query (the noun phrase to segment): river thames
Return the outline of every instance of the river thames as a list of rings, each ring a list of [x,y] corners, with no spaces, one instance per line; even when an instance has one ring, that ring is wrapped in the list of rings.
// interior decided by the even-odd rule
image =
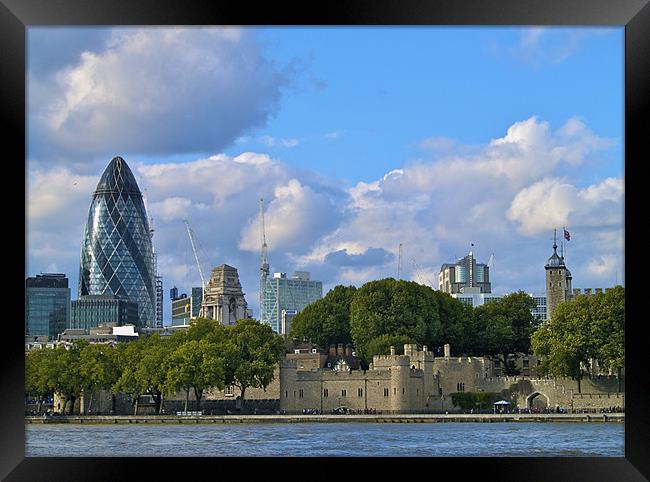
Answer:
[[[398,456],[486,457],[493,456],[521,457],[542,456],[601,456],[624,457],[624,423],[516,422],[492,423],[429,423],[417,424],[383,423],[348,423],[284,423],[225,425],[79,425],[63,424],[26,426],[26,456],[115,456],[207,456],[364,456],[375,457]]]

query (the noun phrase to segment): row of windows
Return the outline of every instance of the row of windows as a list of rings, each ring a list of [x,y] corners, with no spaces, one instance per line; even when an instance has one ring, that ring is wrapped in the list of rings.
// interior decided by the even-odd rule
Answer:
[[[294,399],[297,392],[298,398],[304,398],[304,389],[299,389],[298,392],[294,391]],[[329,398],[329,389],[325,388],[323,391],[323,398]],[[357,394],[358,397],[363,397],[363,389],[358,387]],[[389,388],[384,388],[383,392],[385,397],[389,397]],[[347,390],[342,388],[341,393],[341,397],[347,397]],[[393,394],[396,395],[397,393],[397,388],[393,388]],[[289,391],[285,390],[285,398],[288,398],[288,392]],[[402,395],[406,394],[405,393],[405,389],[403,386],[402,391]],[[463,385],[463,391],[464,389],[464,383]],[[418,391],[419,395],[419,388]]]

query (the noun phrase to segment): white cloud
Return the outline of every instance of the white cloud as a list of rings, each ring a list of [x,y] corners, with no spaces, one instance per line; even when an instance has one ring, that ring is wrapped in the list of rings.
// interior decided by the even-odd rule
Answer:
[[[618,256],[609,254],[605,254],[594,258],[589,259],[586,266],[586,270],[591,274],[597,277],[611,277],[620,265],[620,260]]]
[[[286,184],[276,185],[272,200],[265,206],[265,224],[266,238],[270,251],[288,251],[301,252],[307,250],[314,241],[334,226],[332,217],[335,209],[330,199],[325,195],[317,192],[294,178],[289,180]],[[261,243],[261,229],[260,218],[256,215],[242,231],[239,248],[243,250],[259,252]]]
[[[568,225],[581,228],[590,227],[605,227],[622,225],[623,217],[623,183],[621,179],[608,178],[597,184],[583,189],[579,189],[572,185],[556,178],[548,178],[535,183],[519,192],[514,198],[507,213],[507,218],[519,224],[520,233],[527,235],[535,235],[559,226]]]
[[[340,138],[344,135],[345,131],[341,130],[335,130],[337,131],[332,131],[324,134],[323,137],[326,139],[331,139],[331,140]]]
[[[306,270],[327,286],[343,283],[361,284],[370,279],[397,275],[398,244],[403,243],[403,278],[435,283],[440,265],[466,254],[471,242],[481,263],[493,252],[499,262],[491,273],[494,290],[538,290],[543,287],[543,265],[551,252],[552,228],[566,225],[572,235],[568,258],[576,287],[614,282],[612,269],[622,275],[623,249],[622,222],[623,180],[610,177],[579,188],[576,180],[555,173],[561,166],[575,162],[585,165],[608,144],[574,119],[554,131],[549,124],[535,118],[512,124],[503,136],[467,153],[460,144],[447,156],[407,163],[374,180],[345,187],[304,170],[295,170],[264,153],[245,152],[237,156],[218,154],[188,162],[145,164],[127,158],[142,190],[147,189],[148,204],[156,226],[154,242],[166,288],[174,284],[184,291],[201,283],[182,219],[188,219],[200,245],[202,265],[207,277],[210,268],[224,262],[238,268],[249,306],[257,308],[260,245],[259,198],[264,197],[266,229],[272,271]],[[29,259],[33,266],[46,266],[56,261],[57,266],[76,279],[82,230],[91,196],[101,171],[92,176],[80,176],[72,171],[56,168],[45,170],[33,168],[28,185],[28,235]],[[76,180],[81,189],[76,193],[68,187]]]
[[[491,252],[496,252],[502,261],[501,272],[513,273],[505,284],[510,290],[536,288],[516,285],[518,279],[530,281],[530,272],[514,265],[531,262],[530,252],[536,251],[541,267],[549,255],[550,244],[547,239],[554,227],[569,225],[581,239],[580,249],[597,248],[596,243],[585,245],[584,238],[592,238],[598,231],[622,229],[622,180],[611,178],[580,190],[570,180],[553,177],[553,173],[564,165],[584,164],[591,161],[595,154],[611,145],[611,141],[596,136],[577,118],[570,119],[556,131],[546,122],[532,117],[511,125],[503,137],[492,140],[482,147],[469,149],[457,144],[449,155],[431,160],[420,160],[391,171],[376,181],[360,182],[349,188],[344,220],[333,230],[318,241],[310,252],[300,258],[301,263],[326,270],[325,259],[329,253],[345,250],[350,254],[360,254],[371,248],[381,248],[396,256],[400,242],[404,247],[404,277],[428,279],[436,283],[439,266],[465,254],[473,241],[480,260],[486,262]],[[395,276],[395,262],[371,268],[386,276]],[[362,272],[352,275],[349,269],[344,279],[351,281],[364,277]]]
[[[280,139],[272,137],[273,136],[262,136],[261,139],[262,143],[268,147],[282,147],[291,148],[296,146],[299,144],[299,140],[294,138],[288,139]]]
[[[160,154],[219,150],[244,135],[251,128],[264,125],[277,108],[282,88],[289,83],[289,72],[263,57],[251,31],[231,27],[227,28],[128,28],[115,30],[103,49],[83,52],[77,64],[62,68],[51,78],[30,77],[30,96],[43,99],[47,93],[48,103],[29,103],[31,151],[37,159],[55,152],[62,157],[89,158],[123,153]]]
[[[580,29],[532,27],[523,31],[517,44],[509,49],[510,53],[523,62],[538,67],[544,64],[559,64],[579,52],[587,38],[608,33],[608,29]]]

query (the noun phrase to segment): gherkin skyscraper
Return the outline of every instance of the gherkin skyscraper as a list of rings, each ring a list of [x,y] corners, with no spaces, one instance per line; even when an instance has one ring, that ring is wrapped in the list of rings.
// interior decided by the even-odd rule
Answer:
[[[148,327],[154,324],[156,303],[155,272],[151,233],[142,196],[134,176],[127,164],[121,157],[114,157],[103,173],[92,198],[81,248],[79,284],[79,296],[108,294],[138,302],[138,327]]]

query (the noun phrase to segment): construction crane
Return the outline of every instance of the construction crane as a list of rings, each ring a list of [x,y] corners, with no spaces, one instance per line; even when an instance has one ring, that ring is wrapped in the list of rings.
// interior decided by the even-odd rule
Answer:
[[[413,257],[411,260],[415,270],[416,275],[420,284],[427,285],[431,287],[433,287],[433,285],[429,279],[423,276],[422,271],[420,267],[417,263],[415,258]]]
[[[197,265],[202,284],[202,301],[200,311],[200,316],[204,316],[203,309],[204,311],[205,293],[205,280],[201,266],[198,256],[197,250],[195,244],[195,239],[193,231],[190,226],[188,220],[184,220],[184,221],[190,241],[192,249]]]
[[[490,257],[487,264],[488,268],[492,269],[492,268],[494,265],[494,261],[495,257],[493,252],[490,256]]]
[[[398,256],[398,260],[397,279],[401,279],[402,265],[402,250],[403,246],[401,242],[399,245]]]
[[[264,201],[261,197],[259,201],[260,205],[261,231],[261,264],[260,268],[261,276],[264,280],[269,274],[268,251],[265,236],[264,209]]]
[[[270,324],[269,316],[264,317],[264,311],[263,309],[265,292],[273,288],[271,282],[268,278],[269,274],[268,249],[265,236],[264,207],[264,201],[262,197],[259,201],[260,205],[261,240],[260,283],[259,301],[260,319],[261,322]],[[277,311],[278,303],[278,293],[276,292],[273,309],[273,313]]]

